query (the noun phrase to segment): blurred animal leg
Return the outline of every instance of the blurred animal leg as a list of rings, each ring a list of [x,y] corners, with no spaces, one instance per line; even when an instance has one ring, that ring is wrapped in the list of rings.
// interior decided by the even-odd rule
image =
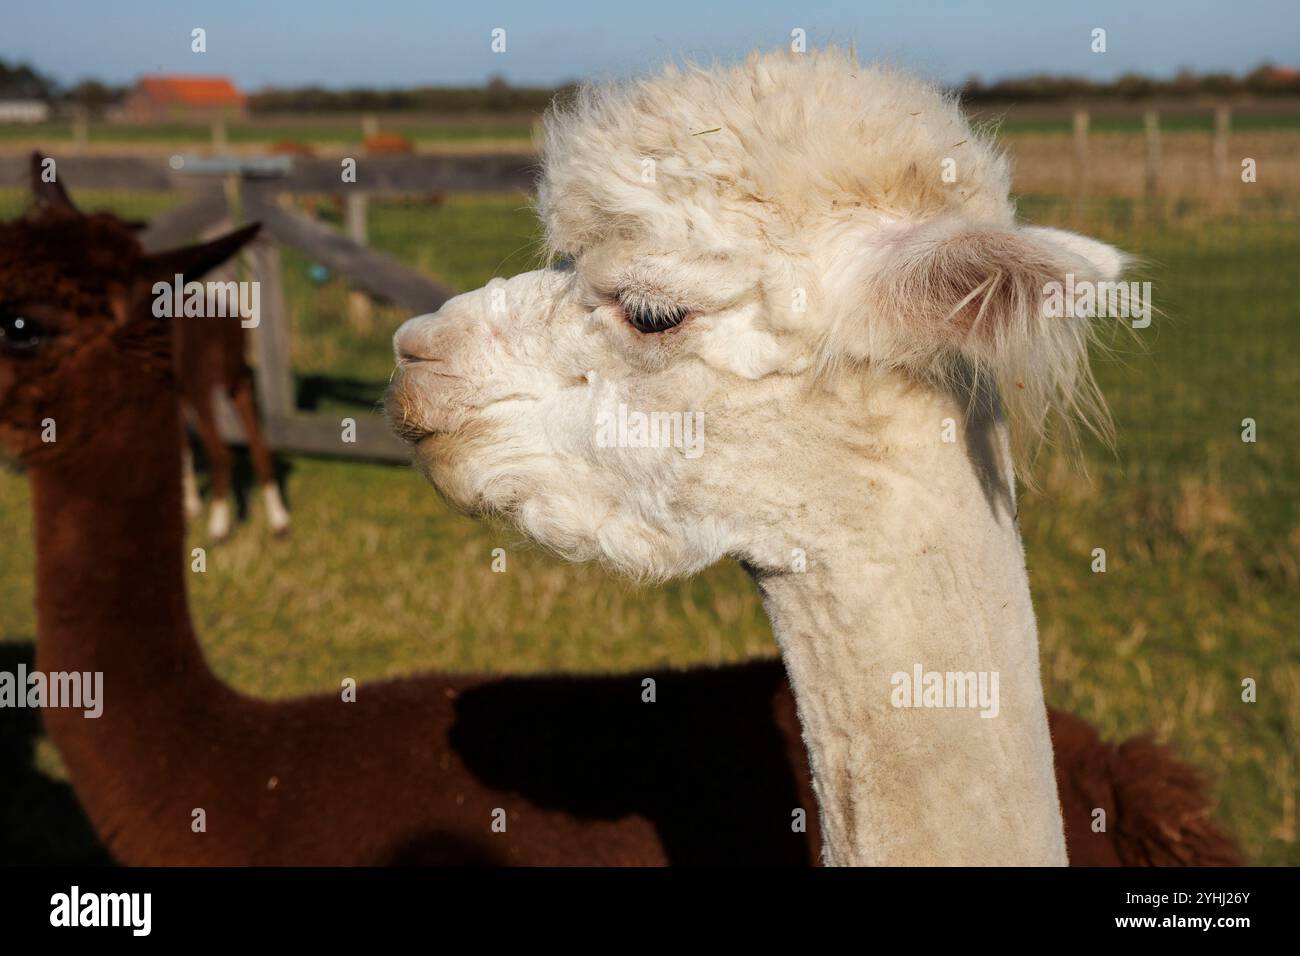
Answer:
[[[210,393],[205,393],[195,404],[199,436],[207,455],[211,479],[212,499],[207,530],[214,541],[222,541],[229,535],[232,523],[230,497],[232,469],[232,456],[221,437],[216,421],[214,400]]]
[[[273,534],[282,536],[288,533],[290,521],[289,514],[283,502],[276,479],[273,459],[263,433],[257,409],[252,380],[245,375],[231,390],[231,398],[239,415],[246,436],[254,470],[263,495],[268,525]]]
[[[198,518],[202,511],[202,502],[198,492],[192,452],[189,446],[189,438],[185,427],[182,422],[182,446],[183,452],[182,473],[184,514],[188,522]]]

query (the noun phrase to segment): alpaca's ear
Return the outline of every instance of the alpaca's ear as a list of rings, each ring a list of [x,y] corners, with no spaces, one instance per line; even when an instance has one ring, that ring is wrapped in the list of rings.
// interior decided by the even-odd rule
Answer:
[[[1041,433],[1046,412],[1055,409],[1068,423],[1080,419],[1101,434],[1109,430],[1105,408],[1091,376],[1088,351],[1094,323],[1087,315],[1054,309],[1052,296],[1069,283],[1113,282],[1124,266],[1124,255],[1107,245],[1063,230],[982,224],[951,216],[918,224],[897,224],[876,238],[864,260],[865,327],[859,324],[861,357],[912,369],[924,376],[952,381],[965,364],[996,382],[1003,409],[1010,415],[1021,437]]]
[[[46,170],[46,158],[39,152],[33,152],[30,161],[30,183],[36,210],[59,210],[76,213],[76,209],[62,185],[57,179],[57,175],[51,180]]]
[[[183,281],[195,280],[228,260],[257,235],[261,227],[260,223],[254,223],[226,235],[208,242],[167,251],[146,257],[141,268],[141,278],[149,282],[171,280],[177,275],[181,275]]]
[[[1045,333],[1043,307],[1051,284],[1064,282],[1069,274],[1077,280],[1099,281],[1114,278],[1123,266],[1123,255],[1101,243],[1063,230],[984,225],[955,218],[945,218],[891,231],[880,243],[867,278],[866,298],[872,314],[902,323],[899,333],[910,337],[923,348],[948,346],[979,351],[1012,337],[1023,339]]]
[[[1050,247],[1054,246],[1089,263],[1099,281],[1113,281],[1122,274],[1129,262],[1129,257],[1119,250],[1107,244],[1070,231],[1047,227],[1025,227],[1020,230],[1031,239]]]

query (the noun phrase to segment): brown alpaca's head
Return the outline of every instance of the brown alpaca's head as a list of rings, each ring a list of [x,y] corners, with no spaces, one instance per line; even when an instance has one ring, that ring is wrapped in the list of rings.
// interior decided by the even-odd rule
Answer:
[[[130,224],[108,213],[84,214],[77,210],[55,176],[54,162],[34,153],[31,164],[33,204],[22,217],[0,225],[0,452],[26,462],[55,455],[75,446],[112,411],[127,389],[144,379],[165,380],[171,375],[170,319],[154,317],[150,302],[154,282],[196,279],[234,254],[259,230],[256,223],[214,241],[147,256]]]

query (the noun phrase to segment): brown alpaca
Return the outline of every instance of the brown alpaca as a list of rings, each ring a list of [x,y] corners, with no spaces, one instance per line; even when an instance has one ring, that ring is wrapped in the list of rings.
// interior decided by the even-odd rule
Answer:
[[[1049,708],[1049,722],[1071,866],[1238,866],[1244,863],[1235,845],[1211,818],[1204,782],[1194,769],[1178,760],[1169,748],[1155,743],[1149,735],[1140,735],[1117,744],[1102,742],[1095,728],[1078,716]],[[1091,826],[1095,809],[1104,809],[1107,829],[1105,833],[1093,833]]]
[[[149,292],[159,277],[197,278],[237,252],[257,231],[255,226],[203,245],[146,257],[128,228],[109,215],[80,216],[62,201],[44,201],[24,219],[0,227],[0,442],[30,470],[35,515],[38,638],[35,667],[42,672],[102,672],[103,716],[87,720],[80,710],[46,709],[43,719],[90,821],[114,857],[129,864],[660,864],[670,862],[809,863],[809,836],[792,828],[792,813],[813,805],[790,761],[787,744],[799,740],[790,701],[776,696],[781,673],[765,665],[719,672],[501,681],[430,677],[359,687],[354,704],[335,694],[278,702],[251,700],[227,687],[207,668],[187,609],[181,490],[181,434],[169,320],[153,317]],[[658,680],[656,704],[641,701],[645,676]],[[703,735],[695,722],[718,706],[725,710]],[[57,442],[40,438],[48,420],[57,424]],[[194,832],[200,810],[206,832]]]
[[[246,360],[247,344],[245,327],[238,321],[223,321],[179,315],[174,319],[176,370],[182,408],[193,420],[205,452],[211,483],[210,536],[217,541],[225,540],[231,529],[232,454],[221,436],[217,422],[216,395],[219,390],[228,396],[240,419],[247,442],[250,459],[263,496],[269,528],[276,536],[289,533],[289,516],[279,492],[272,456],[263,433],[257,408],[252,371]],[[43,156],[32,154],[32,175],[37,209],[75,213],[75,209],[61,183],[41,183]],[[202,510],[187,442],[183,453],[185,515],[193,520]],[[212,279],[230,283],[238,279],[234,269],[223,267]],[[159,276],[158,281],[171,283],[173,276]],[[140,224],[129,224],[133,230]]]
[[[104,673],[104,715],[87,720],[79,710],[47,709],[43,718],[90,820],[115,858],[129,864],[810,864],[819,846],[814,800],[792,697],[779,662],[612,677],[497,678],[427,676],[360,687],[352,704],[333,694],[272,703],[243,697],[219,681],[204,662],[187,610],[180,474],[181,435],[170,329],[149,310],[148,290],[160,274],[196,278],[232,256],[257,231],[254,226],[202,246],[146,257],[125,225],[108,215],[77,215],[63,197],[0,230],[0,444],[26,462],[32,478],[37,556],[38,671]],[[1190,771],[1155,750],[1104,747],[1078,718],[1051,714],[1074,863],[1229,862],[1234,852],[1205,816],[1205,799]],[[1091,808],[1107,809],[1109,833],[1090,832]],[[656,702],[642,702],[644,678],[656,680]],[[40,438],[47,418],[57,423],[57,442]],[[200,809],[207,829],[192,829]]]

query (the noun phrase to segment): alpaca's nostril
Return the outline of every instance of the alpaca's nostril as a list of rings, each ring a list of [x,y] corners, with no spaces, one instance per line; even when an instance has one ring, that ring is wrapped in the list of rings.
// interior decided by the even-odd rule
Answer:
[[[433,360],[428,344],[429,337],[426,333],[427,325],[436,314],[418,316],[405,321],[394,334],[393,339],[394,361],[400,366]]]

